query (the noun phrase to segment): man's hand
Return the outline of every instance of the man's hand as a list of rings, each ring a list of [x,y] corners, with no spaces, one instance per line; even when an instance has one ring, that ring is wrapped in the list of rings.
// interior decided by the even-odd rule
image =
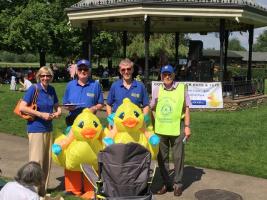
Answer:
[[[185,126],[184,131],[185,135],[187,138],[188,140],[190,138],[191,134],[191,130],[189,126]]]

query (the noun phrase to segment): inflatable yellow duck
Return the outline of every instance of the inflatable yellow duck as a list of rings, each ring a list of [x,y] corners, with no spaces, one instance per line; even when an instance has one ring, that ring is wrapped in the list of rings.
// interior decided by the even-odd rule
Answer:
[[[94,192],[93,187],[83,176],[81,172],[80,165],[82,163],[86,163],[92,165],[96,170],[98,167],[97,160],[97,156],[98,152],[102,149],[102,143],[100,137],[102,130],[103,129],[99,119],[87,108],[78,115],[73,124],[68,131],[68,135],[64,135],[63,133],[59,133],[55,140],[55,142],[52,146],[52,157],[55,162],[61,166],[65,168],[65,190],[74,194],[80,196],[85,199],[92,199],[94,196]]]
[[[159,137],[153,133],[153,124],[145,125],[144,119],[144,115],[141,109],[127,98],[125,98],[122,103],[118,108],[113,118],[114,122],[115,134],[111,134],[109,129],[106,128],[104,131],[105,136],[103,142],[107,145],[114,143],[112,142],[118,143],[124,143],[135,142],[140,144],[146,148],[150,151],[153,159],[157,159],[156,158],[158,151]],[[111,142],[105,142],[110,140]]]
[[[84,109],[82,113],[78,115],[73,124],[70,131],[68,137],[62,133],[57,135],[59,136],[55,138],[55,143],[53,144],[54,148],[52,147],[53,154],[52,155],[54,161],[61,166],[69,170],[80,171],[80,163],[87,163],[93,166],[97,170],[97,156],[98,152],[102,149],[102,143],[99,137],[102,131],[102,126],[99,119],[88,109]],[[55,150],[57,148],[54,146],[59,146],[59,152]]]

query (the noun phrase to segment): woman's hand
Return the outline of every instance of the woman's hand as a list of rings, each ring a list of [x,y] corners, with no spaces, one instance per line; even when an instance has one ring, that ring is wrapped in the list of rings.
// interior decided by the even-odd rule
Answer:
[[[55,118],[56,119],[60,117],[61,113],[62,112],[57,112],[59,111],[52,113],[53,119]]]
[[[53,119],[53,114],[44,112],[40,112],[40,118],[44,119],[44,120],[48,121]]]

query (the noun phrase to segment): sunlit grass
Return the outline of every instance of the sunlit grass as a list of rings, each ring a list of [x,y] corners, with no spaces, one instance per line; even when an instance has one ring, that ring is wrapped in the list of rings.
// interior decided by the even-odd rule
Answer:
[[[267,178],[267,136],[266,132],[267,128],[266,118],[267,114],[267,105],[262,105],[257,107],[252,108],[241,111],[229,112],[224,111],[212,112],[191,112],[191,118],[192,136],[190,140],[186,145],[186,164],[223,170],[260,177]],[[16,103],[19,98],[22,97],[23,93],[9,90],[9,85],[0,85],[0,132],[2,132],[22,136],[26,136],[26,122],[13,114],[13,110]],[[65,89],[66,83],[54,83],[60,102]],[[59,118],[61,119],[54,120],[54,127],[62,130],[65,128],[64,117]]]

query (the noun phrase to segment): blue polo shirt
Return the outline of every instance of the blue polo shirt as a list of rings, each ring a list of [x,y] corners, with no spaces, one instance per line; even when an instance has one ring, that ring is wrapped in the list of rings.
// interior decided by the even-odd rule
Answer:
[[[53,111],[54,105],[58,103],[58,100],[54,87],[53,87],[49,85],[46,92],[43,88],[40,83],[37,84],[38,93],[37,102],[36,100],[37,106],[37,110],[41,112],[52,113],[53,113]],[[34,121],[28,121],[27,126],[27,132],[30,133],[34,133],[51,132],[52,130],[52,120],[47,121],[42,119],[38,117],[36,117]],[[23,98],[23,99],[28,105],[32,102],[35,91],[35,85],[32,85],[26,92]]]
[[[124,87],[122,78],[112,84],[112,85],[109,92],[107,100],[107,104],[110,106],[114,106],[112,108],[112,112],[116,112],[117,108],[121,105],[124,98],[128,98],[135,104],[141,108],[149,105],[149,99],[147,91],[143,83],[139,82],[140,81],[133,80],[133,81],[130,88],[128,89]]]
[[[104,103],[102,90],[100,85],[99,82],[95,81],[96,80],[89,79],[87,83],[83,86],[81,86],[78,82],[78,80],[73,80],[68,83],[65,92],[63,99],[63,104],[67,104],[71,103],[78,104],[82,104],[78,106],[77,106],[75,110],[70,112],[70,115],[78,113],[84,108],[89,107],[91,107],[97,104],[102,104]]]

